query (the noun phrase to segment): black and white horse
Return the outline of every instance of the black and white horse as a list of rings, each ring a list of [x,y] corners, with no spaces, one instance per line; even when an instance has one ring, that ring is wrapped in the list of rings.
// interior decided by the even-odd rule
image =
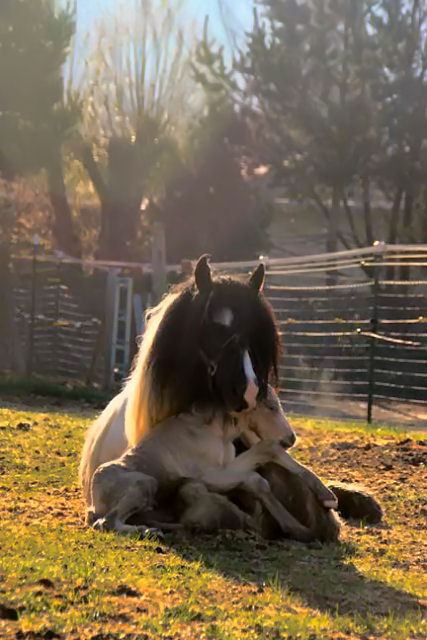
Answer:
[[[89,486],[92,475],[99,465],[117,458],[130,446],[134,446],[155,426],[169,417],[194,408],[205,411],[231,413],[255,408],[257,397],[264,398],[269,380],[277,378],[279,337],[272,309],[262,294],[264,267],[261,263],[246,282],[227,277],[212,278],[207,256],[202,256],[197,263],[193,280],[168,294],[150,313],[133,371],[122,392],[113,399],[88,431],[82,455],[79,474],[86,500],[89,504]]]

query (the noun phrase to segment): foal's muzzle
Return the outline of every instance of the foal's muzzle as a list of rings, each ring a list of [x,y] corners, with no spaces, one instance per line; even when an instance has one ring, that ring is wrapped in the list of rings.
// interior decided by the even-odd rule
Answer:
[[[282,439],[280,442],[281,446],[286,449],[290,448],[295,444],[296,440],[296,434],[292,432],[292,434],[287,437]]]

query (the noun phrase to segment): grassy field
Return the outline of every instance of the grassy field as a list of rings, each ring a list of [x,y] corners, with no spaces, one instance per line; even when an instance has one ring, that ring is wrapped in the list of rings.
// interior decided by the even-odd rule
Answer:
[[[83,415],[74,408],[33,410],[10,406],[0,412],[0,638],[91,638],[95,640],[121,638],[233,638],[237,639],[282,638],[307,640],[349,638],[425,638],[427,634],[426,612],[427,514],[426,479],[427,443],[425,434],[384,429],[366,429],[360,424],[295,418],[293,422],[300,437],[294,455],[311,466],[325,479],[360,482],[374,493],[385,509],[385,521],[375,528],[358,523],[344,525],[341,545],[307,545],[286,541],[269,543],[244,534],[232,534],[145,540],[86,530],[83,521],[83,506],[76,480],[79,454],[84,434],[92,416],[88,408]]]

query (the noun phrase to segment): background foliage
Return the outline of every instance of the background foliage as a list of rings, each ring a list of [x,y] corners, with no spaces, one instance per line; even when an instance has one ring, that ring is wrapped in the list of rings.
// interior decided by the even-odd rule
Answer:
[[[326,250],[370,244],[376,239],[411,242],[426,239],[427,89],[427,0],[255,0],[253,22],[236,32],[226,0],[218,0],[224,22],[224,45],[211,39],[208,28],[188,19],[187,2],[136,1],[128,4],[126,13],[118,2],[112,14],[98,19],[90,33],[76,32],[76,6],[47,0],[5,0],[0,7],[0,114],[0,168],[7,193],[15,193],[23,178],[28,185],[25,199],[31,202],[34,194],[43,193],[49,204],[42,231],[46,245],[73,255],[89,255],[113,259],[143,259],[149,256],[151,222],[158,220],[165,222],[169,260],[194,257],[207,249],[219,259],[249,258],[269,249],[268,226],[273,215],[286,230],[295,214],[310,228],[326,229]],[[38,204],[28,208],[18,195],[12,197],[17,213],[26,208],[24,227],[31,233],[41,228]]]

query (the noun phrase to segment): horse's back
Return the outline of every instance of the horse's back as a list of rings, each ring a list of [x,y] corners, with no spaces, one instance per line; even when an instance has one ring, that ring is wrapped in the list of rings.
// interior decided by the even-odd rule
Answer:
[[[87,431],[81,458],[79,472],[79,479],[82,486],[85,499],[88,504],[90,499],[89,495],[90,483],[93,474],[97,467],[104,463],[115,459],[121,456],[128,447],[125,432],[124,419],[127,401],[127,397],[124,390],[109,402],[107,406]]]
[[[105,409],[106,414],[104,424],[104,435],[98,451],[98,462],[97,466],[104,463],[115,459],[121,456],[127,448],[128,444],[125,432],[125,414],[127,402],[127,397],[123,391],[119,395],[114,398]],[[111,404],[112,411],[108,411]],[[102,418],[103,414],[99,417]]]

